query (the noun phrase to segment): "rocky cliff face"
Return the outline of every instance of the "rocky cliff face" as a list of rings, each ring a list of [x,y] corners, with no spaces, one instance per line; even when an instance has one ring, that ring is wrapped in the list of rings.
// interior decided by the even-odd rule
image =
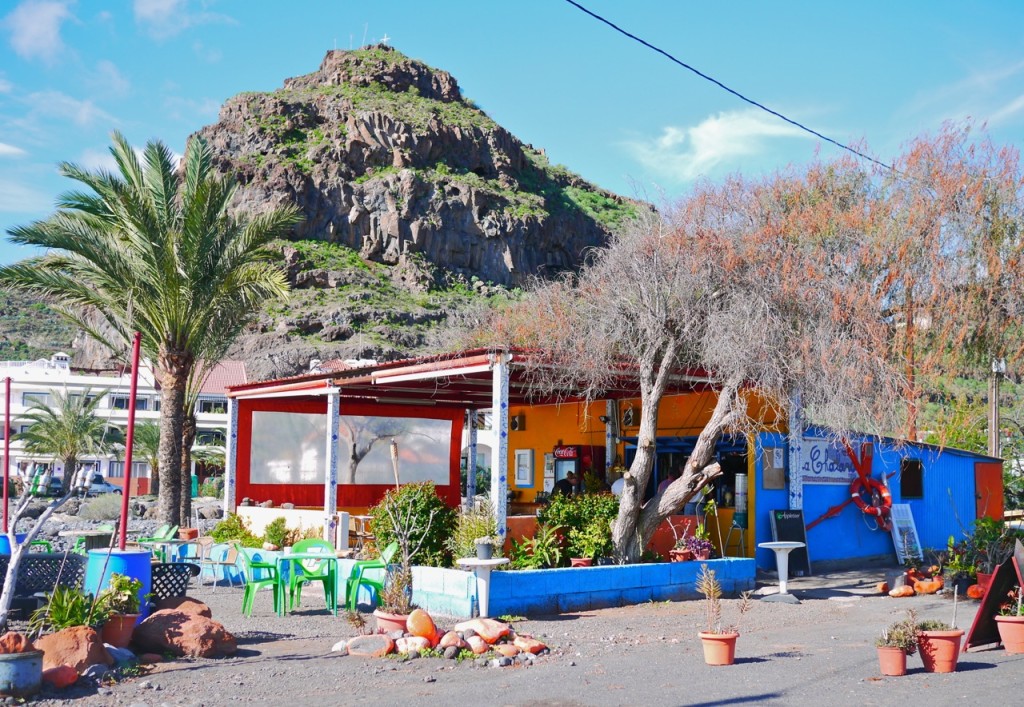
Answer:
[[[599,189],[564,169],[550,166],[542,153],[520,142],[462,96],[454,76],[410,59],[385,45],[362,50],[328,52],[318,72],[285,81],[284,88],[270,93],[245,93],[230,99],[222,108],[218,123],[200,131],[214,149],[220,168],[237,176],[240,184],[236,208],[257,211],[286,203],[298,204],[306,218],[293,237],[339,243],[354,249],[364,258],[394,265],[413,252],[446,270],[507,286],[521,285],[531,276],[546,276],[579,266],[588,248],[605,244],[611,226],[633,209],[632,203]]]

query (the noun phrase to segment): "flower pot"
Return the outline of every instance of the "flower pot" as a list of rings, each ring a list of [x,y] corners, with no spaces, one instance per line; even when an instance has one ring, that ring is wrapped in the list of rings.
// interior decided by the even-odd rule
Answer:
[[[680,562],[693,560],[693,553],[688,549],[673,549],[669,551],[670,559],[673,562]]]
[[[694,552],[693,555],[694,560],[699,561],[707,561],[710,559],[711,551],[705,551],[703,552]]]
[[[378,609],[373,612],[376,622],[377,633],[387,633],[396,630],[406,631],[408,614],[394,614]]]
[[[918,636],[918,644],[925,672],[946,673],[955,671],[964,631],[958,629],[947,631],[921,631]]]
[[[906,674],[907,664],[907,656],[904,650],[898,647],[880,646],[877,649],[881,674],[884,676],[902,676]]]
[[[968,588],[975,583],[973,578],[969,576],[958,576],[951,581],[949,588],[951,590],[955,589],[958,597],[965,597]]]
[[[479,543],[475,545],[477,559],[484,560],[492,559],[493,551],[493,545],[490,543]]]
[[[133,633],[139,614],[112,614],[103,626],[101,634],[104,642],[119,648],[125,648],[130,644]]]
[[[993,576],[993,573],[983,573],[979,571],[976,576],[978,585],[987,592]]]
[[[26,697],[38,693],[40,689],[43,659],[43,651],[34,650],[20,653],[0,654],[0,695],[15,697]]]
[[[733,665],[735,657],[735,646],[739,633],[724,633],[720,634],[700,632],[699,636],[702,642],[704,657],[706,664],[715,666],[724,665]]]
[[[193,540],[198,538],[199,531],[198,528],[180,528],[178,532],[179,534],[179,539],[184,540]]]
[[[1001,641],[1007,653],[1016,654],[1024,653],[1024,616],[995,616]]]
[[[570,558],[570,567],[588,567],[592,566],[593,562],[593,558]]]

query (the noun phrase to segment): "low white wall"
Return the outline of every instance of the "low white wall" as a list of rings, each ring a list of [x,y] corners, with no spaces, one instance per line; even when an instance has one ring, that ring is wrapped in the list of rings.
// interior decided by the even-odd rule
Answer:
[[[282,517],[286,518],[286,527],[290,529],[300,529],[307,530],[313,528],[322,529],[324,520],[324,511],[320,510],[272,508],[266,508],[255,506],[239,506],[236,513],[248,522],[251,531],[257,535],[263,535],[268,524],[278,518]],[[338,520],[335,545],[339,550],[349,549],[349,515],[346,511],[338,514]]]

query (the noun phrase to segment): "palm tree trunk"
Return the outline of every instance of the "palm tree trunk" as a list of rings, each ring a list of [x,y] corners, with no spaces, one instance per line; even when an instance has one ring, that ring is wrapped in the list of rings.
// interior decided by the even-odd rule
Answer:
[[[183,424],[181,463],[180,470],[181,486],[180,513],[182,525],[190,527],[191,519],[191,450],[195,440],[197,431],[195,414],[190,414],[185,416]]]
[[[159,468],[160,484],[158,502],[158,518],[161,523],[173,525],[181,525],[181,482],[180,476],[182,449],[182,440],[185,394],[188,375],[188,371],[179,366],[176,371],[168,372],[164,366],[162,377],[159,458]]]
[[[77,458],[74,456],[63,459],[63,492],[67,493],[70,489],[74,479],[75,468],[77,465]]]

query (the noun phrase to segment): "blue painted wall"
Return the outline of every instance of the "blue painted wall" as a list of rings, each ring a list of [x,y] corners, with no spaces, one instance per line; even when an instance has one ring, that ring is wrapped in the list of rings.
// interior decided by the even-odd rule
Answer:
[[[972,526],[976,513],[974,464],[979,461],[992,461],[988,457],[950,449],[941,450],[928,445],[905,443],[899,447],[891,440],[875,441],[872,475],[876,479],[885,474],[895,503],[908,503],[911,507],[923,548],[944,548],[950,535],[960,538]],[[843,560],[890,555],[895,563],[895,553],[890,532],[875,529],[874,519],[864,514],[851,503],[838,516],[824,521],[807,532],[812,572],[816,561]],[[764,490],[763,485],[763,447],[786,447],[785,435],[770,433],[757,435],[755,519],[756,543],[772,540],[769,510],[787,508],[788,496],[786,490]],[[809,524],[833,507],[850,498],[848,485],[804,484],[804,519]],[[923,466],[924,498],[902,500],[900,490],[900,463],[903,458],[920,459]],[[756,561],[758,568],[775,569],[774,555],[767,550],[757,549]]]

